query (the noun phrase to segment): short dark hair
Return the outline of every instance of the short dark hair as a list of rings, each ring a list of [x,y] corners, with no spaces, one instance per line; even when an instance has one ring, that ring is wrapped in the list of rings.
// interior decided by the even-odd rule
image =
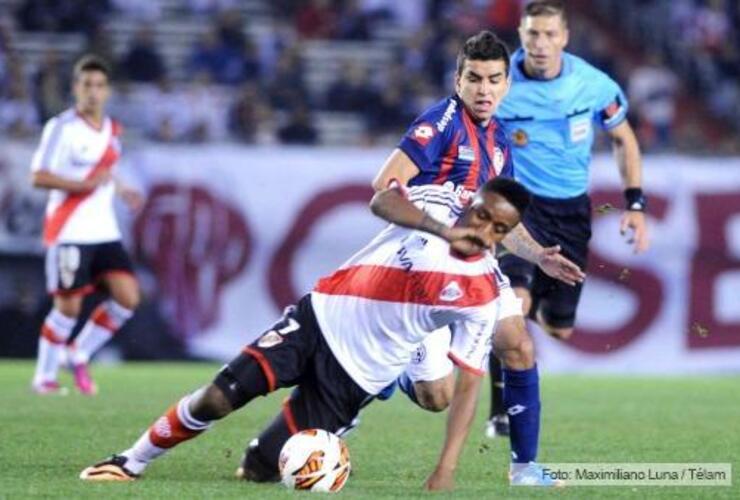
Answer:
[[[502,177],[497,177],[488,181],[481,187],[481,191],[486,192],[490,192],[498,194],[508,201],[521,215],[525,212],[530,202],[530,194],[526,188],[518,182],[510,178]]]
[[[509,74],[510,58],[509,50],[505,43],[498,38],[496,34],[490,31],[484,30],[466,40],[457,57],[457,76],[461,75],[466,60],[504,60],[507,74]]]
[[[523,10],[522,17],[551,16],[560,16],[563,22],[566,23],[566,12],[565,3],[561,0],[533,0],[527,4]]]
[[[83,72],[94,71],[101,71],[109,80],[111,77],[111,69],[109,65],[105,60],[98,56],[93,54],[86,54],[79,59],[75,64],[73,70],[73,78],[76,80]]]

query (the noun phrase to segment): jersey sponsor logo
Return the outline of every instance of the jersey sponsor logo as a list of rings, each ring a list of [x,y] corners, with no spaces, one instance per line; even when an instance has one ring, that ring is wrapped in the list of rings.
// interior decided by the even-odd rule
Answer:
[[[470,146],[462,145],[458,145],[458,158],[462,160],[471,161],[475,161],[475,150]]]
[[[417,142],[425,147],[434,136],[435,132],[434,128],[428,123],[422,123],[415,128],[413,132],[413,139]]]
[[[436,124],[436,128],[440,133],[443,132],[451,120],[456,110],[457,106],[457,101],[454,99],[450,99],[450,102],[447,107],[442,117]]]
[[[447,302],[451,302],[455,301],[459,299],[464,295],[462,290],[459,284],[455,281],[451,281],[448,285],[443,288],[439,296],[441,300]]]
[[[273,347],[283,342],[283,338],[278,332],[274,330],[270,330],[263,335],[258,341],[257,345],[261,348],[266,349]]]
[[[505,161],[505,156],[503,151],[500,147],[496,146],[494,149],[493,162],[493,166],[497,175],[499,175],[503,169]]]
[[[523,129],[518,129],[513,132],[512,136],[512,141],[516,146],[521,147],[528,145],[528,135]]]

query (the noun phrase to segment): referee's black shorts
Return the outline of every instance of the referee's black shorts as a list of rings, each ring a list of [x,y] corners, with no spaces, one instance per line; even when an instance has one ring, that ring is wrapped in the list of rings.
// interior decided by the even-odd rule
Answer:
[[[588,246],[591,236],[591,204],[587,193],[574,198],[564,199],[554,199],[533,195],[522,221],[535,240],[545,247],[560,245],[562,254],[585,270],[588,257]],[[500,268],[509,278],[513,287],[523,287],[529,289],[532,299],[530,315],[533,319],[538,310],[548,325],[558,328],[570,328],[575,324],[576,312],[583,285],[570,286],[548,276],[534,264],[512,254],[506,254],[499,259]]]

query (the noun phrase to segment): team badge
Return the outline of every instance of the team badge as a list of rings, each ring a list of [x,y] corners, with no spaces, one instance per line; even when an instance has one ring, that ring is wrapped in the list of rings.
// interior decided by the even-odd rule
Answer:
[[[270,348],[283,342],[283,338],[279,333],[274,330],[270,330],[261,337],[257,343],[258,347],[265,349]]]
[[[453,302],[459,299],[464,295],[461,289],[459,284],[455,281],[451,281],[441,292],[439,297],[441,301],[449,302]]]
[[[424,360],[426,358],[427,352],[426,348],[424,344],[420,344],[414,352],[412,359],[413,364],[421,364]]]
[[[505,160],[505,156],[502,150],[498,146],[494,148],[493,162],[493,166],[497,176],[500,174],[504,166]]]
[[[522,147],[527,145],[528,141],[528,136],[525,131],[521,129],[518,129],[513,132],[512,137],[513,143],[517,146]]]
[[[426,146],[433,137],[435,133],[433,126],[427,123],[422,123],[413,130],[412,137],[414,140],[423,146]]]

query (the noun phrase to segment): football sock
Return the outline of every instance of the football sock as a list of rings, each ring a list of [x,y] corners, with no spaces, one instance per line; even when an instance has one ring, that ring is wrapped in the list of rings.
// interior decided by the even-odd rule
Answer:
[[[72,348],[72,361],[76,364],[82,364],[87,363],[95,352],[106,343],[121,326],[133,315],[133,311],[124,307],[113,300],[107,300],[96,307],[77,338],[74,340]]]
[[[411,401],[420,406],[417,398],[415,390],[414,383],[405,371],[399,376],[397,380],[398,386],[400,390],[406,394]]]
[[[192,396],[188,395],[180,400],[177,404],[171,407],[145,431],[132,447],[120,454],[127,458],[126,467],[136,474],[140,474],[150,462],[179,444],[195,437],[210,427],[213,422],[204,422],[193,417],[189,409],[189,403]]]
[[[76,323],[76,318],[66,316],[53,307],[46,317],[41,328],[41,335],[39,339],[37,363],[34,378],[34,384],[39,384],[45,382],[56,381],[60,365],[64,356],[65,344],[71,333]]]
[[[502,415],[506,413],[503,397],[503,372],[501,362],[495,355],[491,354],[489,358],[490,387],[491,391],[491,405],[490,409],[489,420],[496,415]]]
[[[503,397],[510,424],[510,440],[512,456],[512,461],[516,463],[527,463],[535,460],[537,453],[540,419],[539,380],[536,364],[534,367],[526,370],[516,370],[504,369],[504,384]]]

